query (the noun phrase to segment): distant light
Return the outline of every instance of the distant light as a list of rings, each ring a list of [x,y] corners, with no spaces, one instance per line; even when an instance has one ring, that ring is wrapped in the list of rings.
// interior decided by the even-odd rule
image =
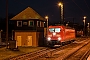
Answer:
[[[68,24],[65,25],[68,26]]]
[[[89,26],[89,23],[88,24]]]
[[[68,21],[67,23],[69,23]]]
[[[85,22],[85,19],[82,21]]]

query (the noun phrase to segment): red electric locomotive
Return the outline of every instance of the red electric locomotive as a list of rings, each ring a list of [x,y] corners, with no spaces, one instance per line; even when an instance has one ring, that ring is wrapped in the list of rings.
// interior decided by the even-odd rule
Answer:
[[[64,43],[65,42],[73,40],[75,37],[75,29],[69,28],[71,27],[59,26],[50,26],[48,27],[47,38],[47,44],[50,46],[60,45]]]

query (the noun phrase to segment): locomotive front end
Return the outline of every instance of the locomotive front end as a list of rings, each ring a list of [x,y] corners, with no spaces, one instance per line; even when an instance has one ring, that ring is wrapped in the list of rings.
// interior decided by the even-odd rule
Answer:
[[[48,45],[54,46],[55,45],[60,45],[61,43],[62,38],[60,34],[61,34],[61,28],[57,28],[51,27],[53,28],[49,28],[49,30],[47,36]]]

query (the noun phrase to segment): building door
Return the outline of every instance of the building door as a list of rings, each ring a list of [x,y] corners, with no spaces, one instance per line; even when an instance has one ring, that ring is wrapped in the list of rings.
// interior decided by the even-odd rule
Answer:
[[[17,46],[21,46],[21,36],[17,36]]]
[[[32,46],[32,36],[28,36],[27,39],[28,37],[27,42],[27,46]]]

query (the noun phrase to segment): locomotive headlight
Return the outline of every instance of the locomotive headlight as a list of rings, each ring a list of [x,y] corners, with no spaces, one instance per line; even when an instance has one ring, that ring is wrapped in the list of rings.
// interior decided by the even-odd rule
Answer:
[[[58,40],[59,41],[62,39],[59,37]]]
[[[47,38],[49,42],[51,39],[50,37]]]
[[[56,35],[56,33],[53,33],[53,35]]]

